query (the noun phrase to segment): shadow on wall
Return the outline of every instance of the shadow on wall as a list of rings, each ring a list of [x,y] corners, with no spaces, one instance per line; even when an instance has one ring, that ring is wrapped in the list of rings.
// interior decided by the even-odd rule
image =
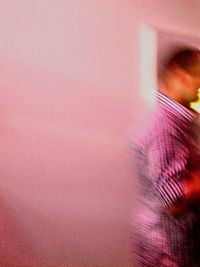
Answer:
[[[133,100],[121,90],[114,88],[98,88],[93,85],[74,81],[68,81],[63,77],[46,73],[23,66],[0,62],[1,75],[0,108],[0,144],[1,150],[0,159],[2,202],[0,198],[2,213],[2,241],[4,247],[0,253],[3,267],[98,267],[123,266],[124,262],[128,263],[130,258],[127,236],[128,214],[131,201],[131,195],[127,188],[132,175],[128,170],[127,157],[122,133],[129,120],[129,109]]]
[[[16,210],[9,205],[9,201],[5,199],[6,192],[0,192],[0,214],[1,212],[0,221],[0,266],[5,267],[16,267],[20,266],[21,267],[25,266],[29,267],[34,267],[38,266],[35,261],[33,255],[31,255],[30,251],[33,251],[32,246],[28,240],[28,234],[25,230],[19,219],[19,217]]]

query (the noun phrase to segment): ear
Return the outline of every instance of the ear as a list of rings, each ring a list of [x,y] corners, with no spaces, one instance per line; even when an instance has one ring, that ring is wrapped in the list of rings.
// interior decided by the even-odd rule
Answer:
[[[177,79],[183,84],[188,87],[190,85],[192,77],[190,74],[176,64],[174,63],[169,67],[170,71],[176,79]]]

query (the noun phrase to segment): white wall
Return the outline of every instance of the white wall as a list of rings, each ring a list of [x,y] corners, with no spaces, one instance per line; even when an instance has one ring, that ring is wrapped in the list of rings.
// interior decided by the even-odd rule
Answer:
[[[1,154],[0,167],[0,204],[1,210],[0,225],[1,239],[0,262],[5,266],[58,266],[68,264],[73,266],[112,267],[132,265],[128,238],[129,230],[129,215],[132,204],[133,194],[130,189],[132,177],[131,160],[126,148],[126,130],[132,116],[136,118],[140,111],[139,94],[139,73],[138,69],[139,59],[138,22],[142,20],[149,24],[169,28],[176,24],[178,31],[187,28],[194,32],[198,30],[199,15],[197,1],[176,1],[172,3],[168,1],[103,1],[87,1],[19,0],[0,1],[0,31],[1,35],[0,50],[0,140]]]

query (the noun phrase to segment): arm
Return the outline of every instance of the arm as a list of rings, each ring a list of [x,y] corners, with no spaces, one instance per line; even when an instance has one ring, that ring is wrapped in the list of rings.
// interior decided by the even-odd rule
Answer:
[[[190,156],[189,151],[183,142],[179,139],[172,133],[166,131],[161,134],[153,141],[149,150],[148,158],[149,164],[149,170],[154,181],[156,191],[158,192],[161,198],[160,199],[163,203],[164,208],[168,210],[171,214],[175,216],[185,212],[189,205],[195,204],[200,198],[200,175],[196,174],[188,176],[186,170],[188,161]]]
[[[185,178],[184,180],[183,178],[183,182],[186,189],[186,193],[184,198],[180,201],[177,201],[168,209],[171,214],[175,217],[179,216],[180,215],[185,212],[188,207],[193,206],[198,206],[200,203],[200,173],[199,175],[198,173],[191,176],[190,179]]]

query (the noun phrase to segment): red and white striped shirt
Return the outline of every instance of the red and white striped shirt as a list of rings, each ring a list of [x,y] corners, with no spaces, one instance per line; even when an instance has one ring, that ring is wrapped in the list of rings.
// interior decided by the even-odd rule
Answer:
[[[191,122],[195,119],[195,113],[167,96],[160,92],[157,92],[158,109],[160,113],[160,117],[155,128],[156,132],[156,139],[152,145],[150,153],[151,157],[149,158],[150,168],[157,177],[157,188],[165,204],[169,207],[176,201],[181,198],[184,198],[186,193],[186,189],[183,184],[182,179],[184,175],[186,175],[190,155],[188,138],[193,138],[190,127]]]

